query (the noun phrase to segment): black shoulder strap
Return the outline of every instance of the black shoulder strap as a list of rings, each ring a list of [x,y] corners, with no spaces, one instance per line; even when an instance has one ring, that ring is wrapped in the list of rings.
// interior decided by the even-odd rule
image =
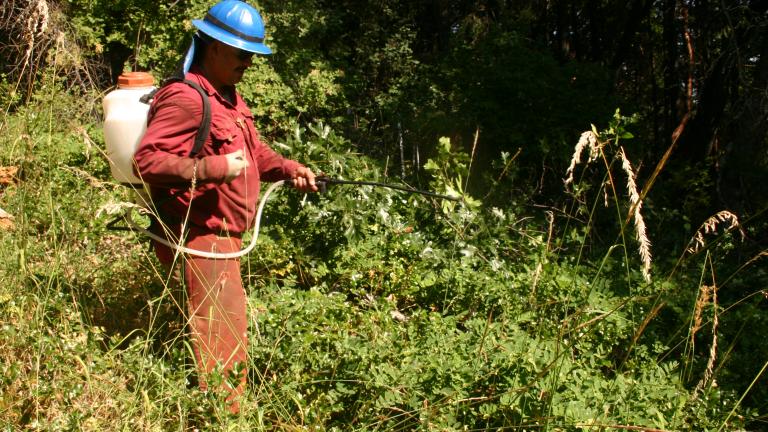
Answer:
[[[208,95],[199,84],[190,80],[184,79],[183,82],[195,89],[201,97],[202,101],[203,114],[201,123],[196,134],[194,145],[190,155],[192,157],[196,156],[202,148],[210,132],[211,120],[211,107]]]
[[[173,76],[164,81],[160,88],[164,87],[173,82],[183,82],[196,90],[200,95],[202,102],[202,109],[203,113],[201,123],[197,131],[193,147],[190,153],[190,157],[196,156],[201,150],[210,132],[211,120],[211,108],[209,99],[207,94],[198,83],[179,77]],[[159,89],[159,87],[146,94],[141,97],[140,101],[146,104],[150,104]]]

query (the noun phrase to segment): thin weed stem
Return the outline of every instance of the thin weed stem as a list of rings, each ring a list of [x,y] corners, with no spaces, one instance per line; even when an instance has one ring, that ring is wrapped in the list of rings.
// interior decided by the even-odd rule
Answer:
[[[685,355],[684,362],[685,365],[682,371],[683,377],[685,381],[689,381],[691,379],[693,372],[693,367],[694,347],[690,344],[693,340],[693,330],[695,326],[696,304],[696,300],[692,306],[691,317],[688,323],[688,336],[685,341],[684,350]],[[697,286],[701,287],[705,285],[705,281],[707,266],[703,265],[699,276],[699,280]],[[707,251],[707,262],[709,259],[709,251]]]
[[[748,387],[740,397],[738,401],[736,402],[726,418],[720,426],[717,432],[721,432],[728,423],[730,419],[734,414],[736,410],[741,404],[744,399],[754,386],[758,380],[762,375],[768,367],[768,361],[766,361],[760,370],[754,378]]]
[[[470,158],[467,169],[467,175],[464,186],[465,193],[468,189],[469,180],[471,175],[471,170],[473,163],[477,147],[479,137],[480,129],[478,125],[475,132],[472,149],[470,156]]]

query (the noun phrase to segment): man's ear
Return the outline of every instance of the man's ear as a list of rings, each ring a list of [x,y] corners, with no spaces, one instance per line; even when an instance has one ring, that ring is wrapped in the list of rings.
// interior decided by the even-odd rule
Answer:
[[[220,56],[221,52],[222,46],[221,42],[214,40],[213,40],[207,47],[211,54],[217,57]]]

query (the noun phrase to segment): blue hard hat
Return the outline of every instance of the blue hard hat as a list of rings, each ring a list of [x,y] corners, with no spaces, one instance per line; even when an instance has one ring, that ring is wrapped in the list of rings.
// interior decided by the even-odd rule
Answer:
[[[243,1],[235,0],[223,0],[213,6],[202,20],[192,20],[193,24],[198,30],[212,38],[228,45],[247,51],[259,54],[271,54],[272,50],[263,43],[265,35],[264,25],[258,10]]]

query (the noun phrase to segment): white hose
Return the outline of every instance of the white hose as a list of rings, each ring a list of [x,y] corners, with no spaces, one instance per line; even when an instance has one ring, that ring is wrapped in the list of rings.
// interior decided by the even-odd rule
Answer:
[[[241,257],[247,254],[253,250],[257,241],[260,228],[260,223],[263,209],[271,193],[277,188],[283,185],[286,182],[282,180],[274,183],[265,191],[261,198],[256,214],[252,237],[249,245],[240,251],[227,253],[218,253],[202,251],[193,249],[177,244],[171,243],[166,239],[149,231],[132,221],[131,214],[131,209],[129,209],[125,216],[127,224],[132,228],[145,234],[151,238],[169,247],[182,253],[206,258],[217,259],[232,259]]]

